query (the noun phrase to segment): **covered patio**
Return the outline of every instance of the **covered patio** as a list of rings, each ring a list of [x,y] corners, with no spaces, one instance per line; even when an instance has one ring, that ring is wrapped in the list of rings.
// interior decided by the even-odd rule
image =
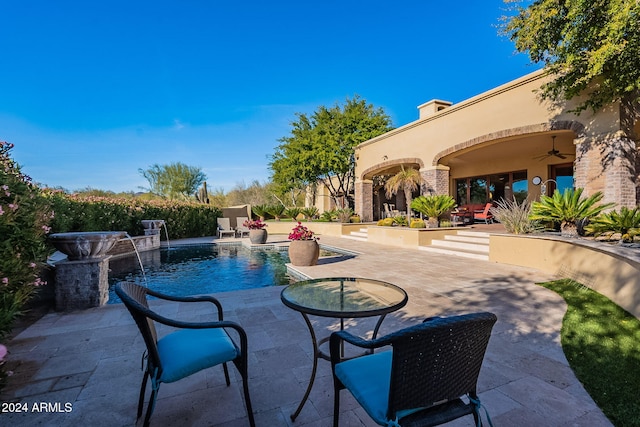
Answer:
[[[559,333],[566,305],[560,296],[534,283],[554,278],[537,270],[345,239],[323,235],[321,243],[359,252],[358,256],[349,259],[327,260],[315,267],[299,267],[300,272],[311,277],[349,276],[366,277],[388,281],[404,288],[410,297],[407,306],[386,318],[380,331],[381,335],[418,322],[429,316],[456,314],[487,310],[498,316],[481,373],[479,387],[480,396],[496,426],[521,425],[567,426],[572,425],[611,425],[586,392],[569,367],[561,348]],[[30,409],[35,402],[61,403],[59,412],[2,413],[3,423],[15,426],[56,425],[136,426],[136,409],[144,344],[128,312],[119,304],[67,314],[51,312],[21,332],[7,345],[10,351],[10,368],[14,373],[1,401],[27,403]],[[329,362],[320,361],[318,375],[309,399],[296,421],[292,422],[289,416],[300,402],[310,376],[312,351],[309,333],[300,314],[284,306],[279,299],[280,287],[217,294],[225,308],[225,319],[236,321],[246,329],[249,342],[249,384],[257,426],[331,426],[333,391]],[[238,374],[232,367],[232,386],[226,387],[220,366],[161,387],[151,425],[202,426],[248,426]],[[347,393],[342,393],[341,426],[373,426],[372,421]],[[185,312],[181,306],[158,304],[157,310],[186,319],[203,319],[203,312]],[[375,322],[371,318],[348,323],[347,329],[364,335],[370,334]],[[330,332],[338,327],[338,321],[313,317],[317,331]],[[470,417],[447,424],[451,426],[470,426],[474,421]],[[65,403],[71,403],[71,411],[65,412]]]

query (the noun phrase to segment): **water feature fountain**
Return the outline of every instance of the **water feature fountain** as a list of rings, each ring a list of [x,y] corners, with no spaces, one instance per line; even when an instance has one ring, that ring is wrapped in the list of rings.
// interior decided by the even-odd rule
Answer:
[[[58,261],[55,265],[55,308],[59,311],[68,311],[104,305],[108,300],[108,282],[109,258],[112,256],[107,254],[126,233],[122,231],[101,231],[99,232],[78,232],[56,233],[49,236],[50,242],[61,252],[68,256],[66,260]]]

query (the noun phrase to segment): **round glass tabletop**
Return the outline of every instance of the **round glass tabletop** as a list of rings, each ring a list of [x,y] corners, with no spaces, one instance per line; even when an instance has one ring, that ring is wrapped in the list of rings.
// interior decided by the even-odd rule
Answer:
[[[401,308],[406,305],[408,298],[406,292],[398,286],[385,282],[376,280],[359,278],[322,278],[297,282],[286,287],[281,293],[281,300],[287,306],[293,309],[304,313],[326,317],[349,318],[366,317],[380,315],[392,312]]]

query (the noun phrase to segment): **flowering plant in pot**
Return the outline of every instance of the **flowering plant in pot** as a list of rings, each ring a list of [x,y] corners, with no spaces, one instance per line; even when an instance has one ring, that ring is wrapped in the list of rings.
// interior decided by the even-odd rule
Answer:
[[[254,220],[249,219],[244,221],[243,225],[249,229],[249,239],[252,244],[262,244],[266,243],[268,235],[265,227],[267,226],[264,222],[259,219],[254,221]]]
[[[291,263],[296,266],[311,266],[316,265],[319,257],[319,246],[317,242],[318,238],[312,231],[298,222],[289,234],[288,239],[291,240],[288,251]]]
[[[255,220],[248,219],[243,222],[243,225],[251,230],[259,230],[264,228],[267,227],[267,224],[260,220],[261,219]]]
[[[314,235],[314,232],[309,229],[301,224],[301,222],[298,222],[296,227],[293,228],[288,237],[288,239],[293,241],[306,240],[315,240],[319,239]]]

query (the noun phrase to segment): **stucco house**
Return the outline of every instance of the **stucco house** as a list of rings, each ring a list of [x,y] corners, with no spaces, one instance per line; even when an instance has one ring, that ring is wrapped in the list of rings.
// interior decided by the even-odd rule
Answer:
[[[451,194],[459,205],[482,204],[502,198],[537,199],[543,187],[549,195],[555,188],[582,187],[588,195],[602,190],[605,202],[615,202],[619,206],[637,206],[639,194],[637,180],[640,165],[637,160],[637,147],[640,140],[640,109],[638,105],[612,104],[597,112],[585,111],[578,115],[569,111],[576,106],[575,102],[554,103],[539,100],[537,91],[548,76],[540,70],[456,104],[439,100],[433,100],[419,106],[419,119],[361,144],[355,149],[355,209],[363,221],[371,221],[383,217],[383,203],[394,203],[397,209],[406,209],[403,195],[399,194],[392,200],[387,200],[382,185],[384,178],[394,174],[402,167],[418,169],[424,179],[423,187],[414,194]],[[321,210],[326,209],[326,197],[318,197]],[[539,177],[544,185],[534,185],[533,177]]]

